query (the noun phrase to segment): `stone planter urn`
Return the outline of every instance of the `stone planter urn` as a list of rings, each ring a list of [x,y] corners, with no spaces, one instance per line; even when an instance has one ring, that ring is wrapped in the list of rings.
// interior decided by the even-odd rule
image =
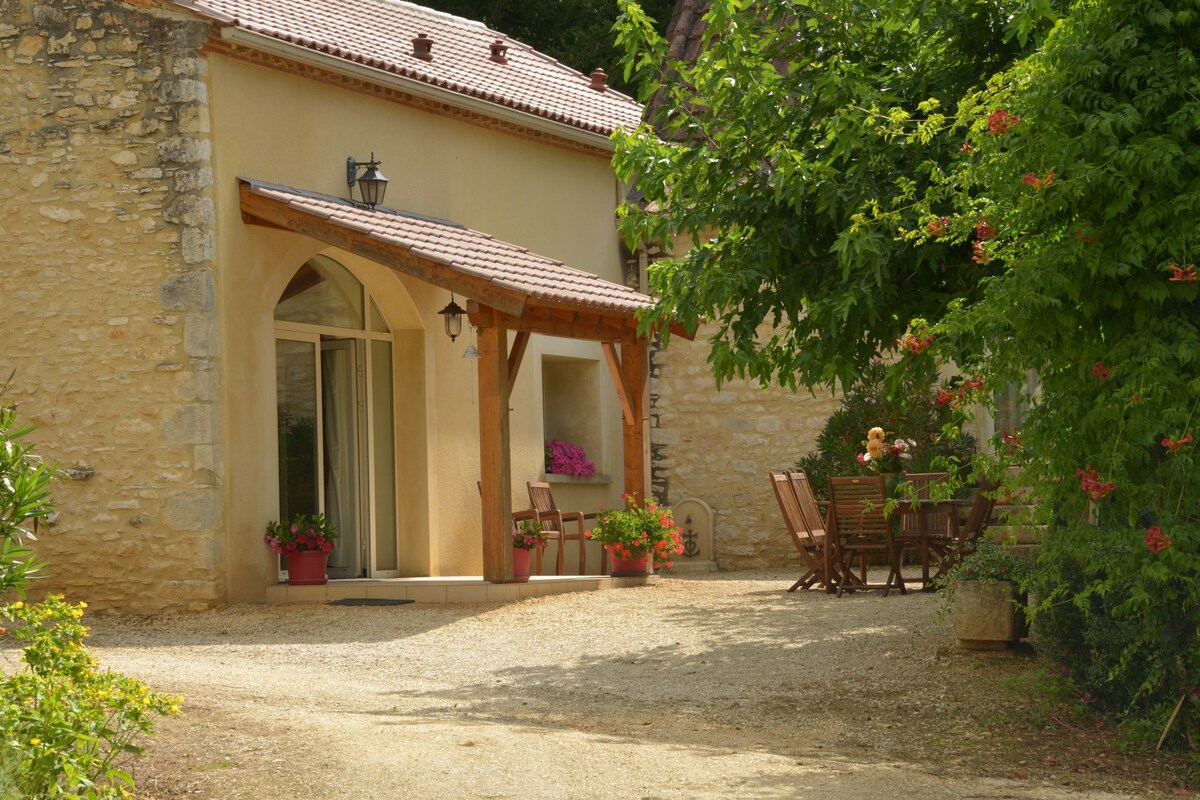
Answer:
[[[1017,593],[1014,583],[1007,581],[990,583],[974,580],[963,580],[955,586],[951,611],[957,648],[972,650],[1004,650],[1028,634],[1028,624],[1024,613],[1025,597]]]

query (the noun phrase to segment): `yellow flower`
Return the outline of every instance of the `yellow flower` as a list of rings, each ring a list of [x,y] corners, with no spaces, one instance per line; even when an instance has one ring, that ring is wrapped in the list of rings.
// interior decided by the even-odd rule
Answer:
[[[33,738],[30,740],[30,744],[35,747],[40,745],[42,741],[38,738]]]
[[[88,603],[84,602],[81,601],[78,605],[79,608],[88,608]]]
[[[10,606],[14,610],[19,610],[24,607],[24,603],[21,601],[17,601]]]
[[[885,431],[880,427],[872,427],[868,433],[868,440],[882,442],[885,437]]]

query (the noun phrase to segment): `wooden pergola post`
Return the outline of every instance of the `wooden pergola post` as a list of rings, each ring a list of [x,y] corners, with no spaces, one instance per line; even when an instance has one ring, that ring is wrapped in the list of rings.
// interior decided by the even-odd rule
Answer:
[[[645,339],[639,339],[632,343],[623,343],[621,347],[620,372],[632,417],[623,416],[624,491],[645,501],[650,497],[650,486],[646,443],[648,436],[649,412],[648,347]]]
[[[616,344],[612,342],[602,342],[602,347],[618,396],[622,410],[624,491],[644,502],[649,496],[648,464],[645,444],[648,436],[649,411],[648,374],[648,347],[645,339],[621,341],[619,357]]]
[[[481,492],[482,496],[483,580],[496,583],[511,582],[513,578],[511,531],[511,487],[509,405],[510,389],[507,331],[503,316],[488,308],[480,308],[477,317],[473,316],[472,322],[478,325],[478,348],[481,356],[478,363],[479,389]]]

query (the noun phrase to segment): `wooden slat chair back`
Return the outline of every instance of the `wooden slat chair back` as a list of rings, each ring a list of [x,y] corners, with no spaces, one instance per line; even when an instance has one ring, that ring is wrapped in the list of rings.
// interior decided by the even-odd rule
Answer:
[[[894,587],[906,592],[898,570],[897,559],[885,509],[886,493],[884,478],[880,476],[865,477],[829,477],[830,502],[829,531],[837,551],[839,571],[843,579],[839,580],[838,595],[848,590],[863,589],[881,589],[885,595]],[[867,583],[865,560],[872,552],[885,555],[889,568],[889,575],[885,584],[873,585]],[[863,561],[861,577],[856,580],[851,568],[856,557]]]
[[[788,478],[794,492],[801,511],[808,525],[808,529],[816,539],[823,540],[826,534],[825,525],[825,514],[821,512],[811,488],[811,484],[803,470],[788,473]]]
[[[787,591],[793,592],[802,587],[807,590],[817,583],[824,583],[824,537],[822,531],[822,539],[819,543],[810,529],[787,474],[771,472],[770,477],[772,488],[791,539],[804,560],[806,570],[801,576]]]
[[[563,512],[555,505],[550,484],[542,482],[528,482],[527,487],[531,505],[537,520],[548,535],[550,541],[557,541],[556,574],[562,576],[564,568],[564,546],[566,541],[573,540],[578,541],[579,559],[579,575],[586,574],[586,540],[584,524],[585,515],[580,512]],[[565,522],[576,522],[577,528],[574,533],[567,533]]]
[[[968,513],[967,519],[961,526],[960,549],[966,552],[974,549],[975,544],[990,522],[996,501],[994,495],[998,485],[993,481],[985,478],[980,481],[977,493]]]
[[[902,496],[907,497],[910,491],[913,499],[930,500],[933,486],[948,479],[948,472],[930,472],[928,473],[907,473],[904,478],[909,487]],[[951,510],[947,505],[925,511],[926,532],[931,537],[947,537],[951,531]],[[919,536],[919,518],[913,514],[907,514],[902,517],[902,533],[906,536]]]

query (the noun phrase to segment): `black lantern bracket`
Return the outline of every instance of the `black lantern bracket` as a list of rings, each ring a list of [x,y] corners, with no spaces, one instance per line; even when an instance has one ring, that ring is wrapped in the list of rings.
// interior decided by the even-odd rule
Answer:
[[[374,208],[383,202],[388,180],[378,169],[381,162],[376,160],[372,151],[369,161],[361,162],[352,156],[347,158],[346,165],[346,178],[352,194],[353,187],[357,181],[362,202],[370,208]],[[360,169],[366,170],[360,177],[359,173]]]

